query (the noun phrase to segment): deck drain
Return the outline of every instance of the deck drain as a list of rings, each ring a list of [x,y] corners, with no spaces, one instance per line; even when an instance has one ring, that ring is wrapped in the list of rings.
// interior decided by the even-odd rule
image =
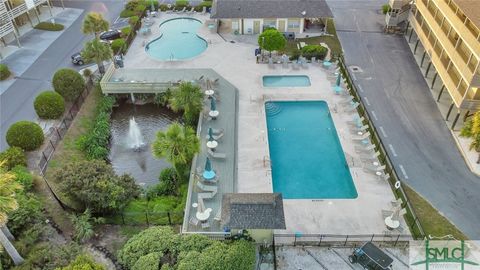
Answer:
[[[363,72],[363,71],[360,67],[356,66],[350,66],[351,71],[354,72]]]

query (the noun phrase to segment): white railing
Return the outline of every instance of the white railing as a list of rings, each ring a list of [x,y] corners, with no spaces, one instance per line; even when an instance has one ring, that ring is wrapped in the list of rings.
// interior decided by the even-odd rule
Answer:
[[[14,32],[14,28],[12,23],[9,21],[5,24],[0,26],[0,37],[3,37],[13,32]]]

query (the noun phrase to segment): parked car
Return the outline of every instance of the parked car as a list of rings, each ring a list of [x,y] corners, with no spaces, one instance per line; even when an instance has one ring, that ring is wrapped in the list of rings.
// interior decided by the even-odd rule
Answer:
[[[85,63],[84,59],[82,57],[80,52],[79,52],[77,53],[76,53],[71,56],[71,60],[73,64],[80,65],[84,65]]]
[[[121,31],[119,30],[111,30],[101,33],[99,37],[102,41],[111,43],[112,41],[116,39],[121,38]]]

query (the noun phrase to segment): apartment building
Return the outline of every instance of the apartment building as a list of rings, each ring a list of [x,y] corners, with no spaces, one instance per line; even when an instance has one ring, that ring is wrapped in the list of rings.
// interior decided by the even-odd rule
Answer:
[[[18,39],[19,33],[18,28],[23,24],[29,23],[33,27],[34,25],[33,20],[40,21],[38,12],[37,7],[43,4],[47,4],[51,13],[51,8],[50,4],[48,0],[0,0],[0,39],[4,46],[6,46],[5,42],[6,43],[14,38],[16,39],[18,46],[20,46]]]
[[[411,6],[411,11],[407,24],[405,34],[413,52],[417,57],[420,66],[432,89],[438,102],[448,92],[449,104],[445,114],[446,120],[451,122],[451,129],[455,129],[459,119],[463,121],[469,116],[480,109],[480,26],[480,0],[415,0]],[[399,1],[403,3],[403,0],[390,0],[391,4]]]

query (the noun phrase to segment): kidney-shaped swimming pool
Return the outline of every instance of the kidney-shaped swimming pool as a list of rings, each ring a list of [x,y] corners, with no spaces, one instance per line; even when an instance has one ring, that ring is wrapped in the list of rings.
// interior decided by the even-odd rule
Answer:
[[[202,53],[207,47],[207,42],[202,38],[197,35],[197,30],[201,27],[202,22],[198,20],[190,18],[177,18],[168,20],[160,24],[160,30],[161,36],[147,44],[146,51],[151,57],[161,60],[182,60],[192,58]]]

